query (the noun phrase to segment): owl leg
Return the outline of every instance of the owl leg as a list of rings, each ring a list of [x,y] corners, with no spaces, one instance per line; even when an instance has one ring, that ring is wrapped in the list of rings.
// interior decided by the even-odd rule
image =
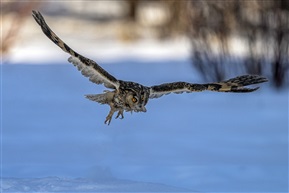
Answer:
[[[125,111],[123,110],[119,110],[117,115],[116,118],[116,119],[120,117],[118,116],[122,116],[119,118],[122,119],[124,118],[123,112]]]
[[[113,115],[116,110],[112,105],[109,113],[110,114],[108,114],[104,123],[109,125],[111,121]]]

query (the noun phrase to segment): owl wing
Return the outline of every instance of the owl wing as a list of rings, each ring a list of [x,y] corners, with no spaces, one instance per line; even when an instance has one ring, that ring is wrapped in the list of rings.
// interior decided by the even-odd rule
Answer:
[[[239,76],[228,80],[214,83],[200,84],[196,84],[184,82],[179,82],[167,83],[150,87],[150,98],[158,98],[164,95],[172,93],[179,93],[188,92],[186,93],[194,92],[198,92],[206,90],[212,91],[223,92],[235,92],[239,93],[244,92],[252,92],[258,89],[259,87],[252,88],[246,87],[245,86],[256,84],[269,81],[267,79],[261,76],[257,75],[242,75],[244,76]]]
[[[58,46],[64,51],[70,54],[72,56],[67,60],[79,69],[84,76],[89,77],[89,80],[94,83],[99,84],[103,84],[108,88],[110,88],[115,89],[119,87],[119,81],[114,77],[102,68],[94,61],[87,58],[79,54],[73,50],[58,37],[50,28],[45,21],[43,17],[40,12],[36,11],[32,11],[32,15],[36,21],[40,26],[45,35]]]

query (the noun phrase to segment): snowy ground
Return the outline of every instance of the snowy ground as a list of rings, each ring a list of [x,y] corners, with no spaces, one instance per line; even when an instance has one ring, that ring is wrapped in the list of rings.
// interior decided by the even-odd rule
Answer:
[[[102,92],[103,87],[92,84],[71,65],[64,62],[59,65],[48,65],[10,64],[2,65],[2,120],[2,192],[87,192],[91,191],[116,192],[180,192],[185,191],[216,192],[287,192],[288,184],[288,92],[274,92],[264,84],[259,91],[248,94],[215,93],[209,92],[167,96],[149,101],[147,113],[125,114],[124,120],[113,120],[109,126],[103,124],[109,108],[87,100],[82,95]],[[121,79],[132,80],[148,85],[181,80],[193,82],[199,82],[188,60],[143,61],[131,59],[114,62],[104,62],[100,64],[110,72]]]
[[[44,178],[5,178],[3,181],[3,192],[71,192],[132,192],[188,192],[189,190],[167,186],[167,185],[152,183],[137,182],[128,180],[110,179],[101,180],[97,179],[85,178],[80,178],[74,179],[54,177],[48,177]]]

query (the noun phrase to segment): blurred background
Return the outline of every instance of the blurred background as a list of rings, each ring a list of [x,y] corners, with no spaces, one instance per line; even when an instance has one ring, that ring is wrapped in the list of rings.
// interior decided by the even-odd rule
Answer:
[[[13,51],[17,47],[23,48],[39,30],[31,18],[31,9],[40,9],[49,19],[49,23],[66,36],[73,36],[78,37],[79,41],[86,41],[113,40],[125,43],[151,39],[163,41],[171,39],[181,43],[174,45],[179,47],[185,54],[191,58],[192,65],[205,80],[218,81],[233,75],[246,73],[255,74],[262,74],[269,78],[272,85],[277,88],[288,87],[289,53],[288,49],[289,41],[289,2],[285,0],[269,0],[263,1],[259,0],[243,1],[202,1],[156,0],[152,1],[134,0],[124,0],[120,1],[101,1],[65,2],[32,2],[25,2],[5,1],[1,4],[2,8],[2,41],[1,54],[6,58],[12,57]]]
[[[288,117],[289,25],[289,0],[237,0],[233,1],[221,0],[155,0],[41,1],[6,1],[1,1],[1,36],[2,158],[1,175],[3,179],[1,191],[44,191],[48,192],[63,191],[127,191],[166,192],[170,191],[233,192],[288,192]],[[130,80],[146,85],[151,85],[177,81],[202,82],[218,81],[244,74],[259,74],[268,78],[270,82],[262,84],[258,91],[248,94],[238,94],[205,92],[179,95],[170,95],[148,102],[147,113],[132,114],[126,113],[124,120],[113,120],[109,127],[103,124],[109,108],[84,99],[83,94],[101,93],[105,87],[93,85],[66,61],[69,56],[52,43],[43,33],[31,15],[31,10],[38,10],[42,13],[51,29],[72,48],[83,55],[98,62],[102,67],[119,79]],[[43,178],[42,182],[30,180],[36,178]],[[75,182],[68,179],[90,179],[79,181]],[[92,185],[91,180],[97,182]]]

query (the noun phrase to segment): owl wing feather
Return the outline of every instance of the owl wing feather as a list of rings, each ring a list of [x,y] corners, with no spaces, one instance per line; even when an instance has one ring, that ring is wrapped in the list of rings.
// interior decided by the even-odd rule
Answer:
[[[59,38],[50,28],[45,21],[43,17],[40,12],[36,11],[32,11],[32,15],[36,21],[40,26],[42,30],[47,37],[64,51],[70,54],[72,56],[67,60],[79,69],[84,76],[89,77],[89,80],[94,83],[99,84],[104,84],[105,87],[115,89],[119,87],[119,82],[117,79],[102,68],[94,61],[87,58],[79,54],[72,49]]]
[[[256,84],[269,81],[267,79],[261,76],[257,75],[242,75],[244,76],[239,76],[228,80],[214,83],[200,84],[196,84],[184,82],[179,82],[167,83],[150,87],[150,93],[149,97],[152,98],[158,98],[164,95],[166,95],[172,93],[179,93],[188,92],[186,93],[194,92],[198,92],[207,90],[211,91],[222,92],[235,92],[239,93],[244,92],[252,92],[258,89],[260,87],[251,88],[247,87],[243,87],[249,85]]]
[[[150,93],[149,98],[158,98],[164,95],[171,94],[169,93],[174,93],[179,94],[185,92],[189,93],[190,92],[196,92],[205,90],[205,86],[204,86],[201,84],[193,84],[185,82],[173,82],[171,83],[166,83],[159,85],[151,86],[150,89]]]

